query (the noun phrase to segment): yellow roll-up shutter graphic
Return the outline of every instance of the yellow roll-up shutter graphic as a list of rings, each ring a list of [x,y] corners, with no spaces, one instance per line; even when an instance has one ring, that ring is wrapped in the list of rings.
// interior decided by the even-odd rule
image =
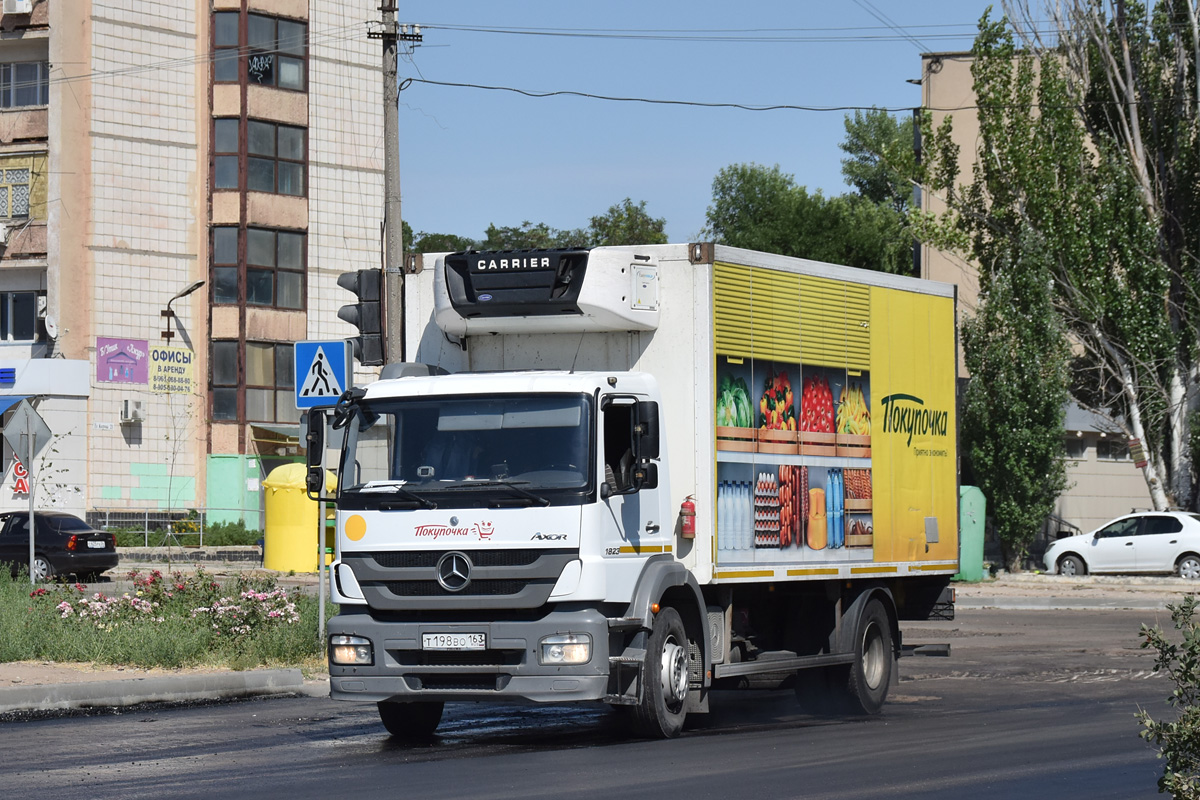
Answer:
[[[800,296],[800,278],[796,274],[718,263],[714,267],[715,342],[717,354],[796,363],[801,361]]]
[[[829,279],[717,262],[714,266],[714,333],[716,354],[866,371],[870,368],[870,298],[868,286]]]
[[[870,311],[869,290],[867,286],[811,276],[800,276],[800,325],[802,360],[805,364],[864,371],[870,369]]]

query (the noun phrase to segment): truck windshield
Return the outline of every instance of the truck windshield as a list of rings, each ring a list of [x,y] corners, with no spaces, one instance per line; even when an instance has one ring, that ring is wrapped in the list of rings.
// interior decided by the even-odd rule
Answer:
[[[575,393],[570,395],[510,395],[386,398],[359,403],[348,427],[341,480],[342,492],[397,497],[442,495],[437,504],[445,507],[446,494],[506,498],[513,502],[533,502],[591,489],[592,397]]]

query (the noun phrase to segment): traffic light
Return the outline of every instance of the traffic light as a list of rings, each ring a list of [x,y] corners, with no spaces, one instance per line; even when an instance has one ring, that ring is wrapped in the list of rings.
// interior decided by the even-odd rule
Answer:
[[[381,271],[377,269],[364,269],[358,271],[342,273],[336,282],[339,286],[354,293],[358,299],[357,303],[341,306],[337,313],[338,318],[355,325],[361,334],[351,339],[354,356],[363,366],[378,366],[384,363],[381,323]]]

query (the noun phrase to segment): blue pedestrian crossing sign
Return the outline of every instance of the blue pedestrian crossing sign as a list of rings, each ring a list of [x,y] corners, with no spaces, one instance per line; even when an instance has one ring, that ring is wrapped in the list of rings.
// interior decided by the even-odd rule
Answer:
[[[345,340],[327,341],[304,341],[294,343],[294,354],[296,406],[300,410],[321,406],[331,406],[351,384],[350,366],[352,362],[349,342]]]

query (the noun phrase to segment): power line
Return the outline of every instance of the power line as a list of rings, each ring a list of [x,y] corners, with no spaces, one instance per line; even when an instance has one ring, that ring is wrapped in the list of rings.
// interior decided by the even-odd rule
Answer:
[[[437,86],[513,93],[536,99],[556,97],[575,97],[603,101],[718,109],[731,109],[755,112],[786,111],[819,112],[882,111],[889,113],[910,112],[915,106],[907,105],[898,107],[857,105],[840,105],[826,106],[787,104],[754,105],[730,102],[710,102],[606,95],[570,90],[534,91],[511,87],[432,80],[424,78],[405,78],[401,83],[402,91],[408,84],[415,83]],[[950,107],[918,106],[924,111],[945,112],[976,110],[987,108],[1008,108],[1049,109],[1057,107],[1034,104],[1012,104],[966,105]],[[1116,101],[1093,101],[1090,105],[1114,105]]]
[[[878,20],[882,22],[889,28],[895,31],[908,41],[913,44],[922,52],[929,52],[930,49],[906,30],[893,21],[885,14],[879,10],[868,0],[854,0],[855,4],[866,11]]]

